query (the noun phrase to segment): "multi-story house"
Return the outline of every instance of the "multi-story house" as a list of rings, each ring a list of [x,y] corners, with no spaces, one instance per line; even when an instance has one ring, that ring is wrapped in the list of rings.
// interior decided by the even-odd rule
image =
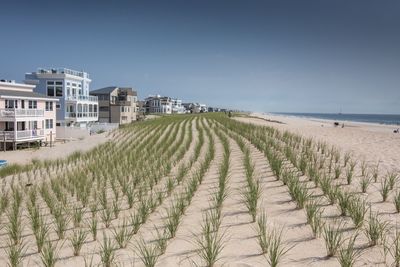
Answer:
[[[195,103],[184,103],[182,104],[186,111],[186,112],[191,113],[203,113],[208,112],[208,109],[206,105],[205,104]]]
[[[133,88],[125,87],[119,87],[113,86],[111,87],[107,87],[92,91],[90,91],[90,95],[98,97],[99,105],[99,122],[105,122],[123,124],[130,123],[137,120],[137,92]]]
[[[182,100],[165,96],[156,95],[152,95],[148,97],[144,100],[145,113],[160,113],[164,114],[179,113],[184,113],[185,109],[182,104]]]
[[[152,113],[171,114],[172,112],[172,102],[170,97],[162,97],[159,95],[153,95],[155,96],[150,96],[145,99],[144,102],[145,100],[146,113]]]
[[[89,96],[89,87],[91,80],[88,73],[81,71],[77,71],[64,68],[60,69],[54,69],[48,70],[39,68],[37,72],[26,73],[25,78],[25,83],[36,85],[34,91],[50,97],[55,97],[59,99],[56,108],[57,119],[56,126],[77,126],[84,127],[89,124],[98,120],[98,100],[96,96]]]
[[[28,144],[36,142],[47,142],[51,144],[55,139],[56,135],[56,129],[55,125],[56,117],[56,107],[58,99],[34,92],[35,85],[31,85],[16,83],[13,81],[0,80],[0,143],[1,149],[11,148],[16,149],[19,144]]]
[[[171,100],[172,104],[172,113],[176,113],[180,114],[185,113],[185,109],[182,104],[182,100],[176,98],[172,98]]]

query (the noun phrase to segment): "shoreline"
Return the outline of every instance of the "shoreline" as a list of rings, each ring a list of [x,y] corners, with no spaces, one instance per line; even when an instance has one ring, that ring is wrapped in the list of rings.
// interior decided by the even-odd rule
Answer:
[[[344,122],[364,125],[369,126],[388,126],[396,128],[394,129],[400,128],[400,123],[398,124],[379,123],[377,122],[364,122],[351,120],[343,119],[336,119],[338,120],[331,119],[327,119],[309,116],[288,114],[277,113],[259,112],[252,112],[249,114],[259,114],[267,116],[276,116],[288,118],[293,118],[300,119],[311,120],[319,122],[332,122],[332,123],[336,121],[341,123]],[[397,115],[395,114],[387,114],[390,115]],[[349,115],[353,115],[351,114],[346,114]]]
[[[291,120],[295,120],[304,121],[305,123],[309,122],[317,124],[323,124],[325,128],[326,126],[336,128],[341,128],[342,123],[344,123],[345,127],[360,128],[368,128],[373,129],[371,128],[379,129],[379,131],[387,132],[389,131],[394,134],[393,130],[400,128],[400,125],[390,124],[379,123],[367,122],[362,122],[346,120],[337,120],[317,118],[310,117],[306,117],[291,115],[287,115],[268,113],[260,113],[254,112],[256,113],[250,113],[251,116],[262,118],[270,119],[274,120],[278,120],[286,124],[285,119]],[[339,126],[333,126],[334,122],[339,122]]]

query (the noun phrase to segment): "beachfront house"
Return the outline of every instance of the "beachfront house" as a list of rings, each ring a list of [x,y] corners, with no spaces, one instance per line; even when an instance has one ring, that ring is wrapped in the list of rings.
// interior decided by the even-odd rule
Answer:
[[[205,104],[195,103],[184,103],[182,104],[185,109],[187,113],[203,113],[208,112],[207,106]]]
[[[0,146],[2,150],[13,148],[14,150],[18,146],[25,145],[29,146],[31,143],[44,142],[51,144],[55,140],[56,132],[55,122],[56,120],[56,105],[60,102],[56,98],[34,92],[35,85],[20,84],[14,81],[4,80],[0,80]]]
[[[213,107],[208,107],[208,112],[221,112],[221,108]]]
[[[151,95],[145,99],[145,105],[146,113],[154,113],[167,114],[171,114],[172,112],[172,102],[170,97],[168,97],[157,95]]]
[[[182,114],[185,113],[185,109],[182,104],[182,100],[176,98],[172,98],[171,100],[172,104],[172,113]]]
[[[59,69],[39,69],[35,72],[25,74],[25,83],[35,85],[34,91],[38,93],[43,94],[49,97],[56,97],[59,101],[56,107],[56,126],[71,126],[84,127],[94,122],[98,121],[98,100],[97,96],[89,96],[89,87],[91,80],[88,73],[81,71],[77,71],[64,68]]]
[[[151,95],[145,99],[144,102],[144,108],[146,113],[158,113],[162,114],[183,113],[185,112],[185,109],[182,104],[182,100],[165,96],[155,95]]]
[[[90,95],[96,96],[98,98],[99,106],[99,122],[103,122],[123,124],[130,123],[137,120],[137,91],[133,90],[133,88],[127,87],[120,87],[112,86],[99,89],[92,91],[90,91]]]

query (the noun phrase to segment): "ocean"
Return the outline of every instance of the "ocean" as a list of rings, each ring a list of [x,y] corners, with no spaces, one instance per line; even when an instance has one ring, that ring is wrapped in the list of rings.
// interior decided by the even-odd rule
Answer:
[[[400,115],[390,114],[346,114],[314,113],[280,113],[272,112],[272,114],[300,117],[307,118],[324,119],[338,121],[350,121],[357,122],[374,123],[381,124],[400,125]]]

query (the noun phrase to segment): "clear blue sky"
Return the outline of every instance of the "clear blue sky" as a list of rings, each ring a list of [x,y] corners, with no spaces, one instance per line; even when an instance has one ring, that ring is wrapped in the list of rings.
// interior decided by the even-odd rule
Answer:
[[[258,111],[315,112],[338,112],[341,107],[344,113],[400,113],[400,1],[395,0],[379,1],[359,0],[311,1],[287,0],[267,1],[206,0],[160,1],[32,1],[6,0],[1,2],[0,21],[0,78],[22,80],[25,72],[33,71],[40,67],[65,67],[89,72],[93,81],[91,89],[112,85],[133,86],[138,89],[140,98],[156,93],[182,98],[183,100],[203,102],[212,105]]]

